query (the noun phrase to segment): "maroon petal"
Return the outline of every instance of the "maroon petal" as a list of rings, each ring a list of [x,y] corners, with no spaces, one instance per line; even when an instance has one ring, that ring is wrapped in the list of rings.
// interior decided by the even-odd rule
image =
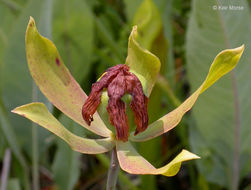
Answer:
[[[119,71],[129,71],[129,67],[127,65],[123,64],[118,64],[118,65],[111,67],[106,70],[106,72]]]
[[[82,115],[84,120],[85,120],[88,125],[90,125],[93,120],[93,115],[97,109],[101,101],[102,89],[102,88],[98,90],[98,89],[94,87],[96,85],[94,84],[93,84],[91,93],[90,94],[88,98],[85,102],[82,108]]]
[[[108,69],[107,69],[105,74],[101,77],[99,81],[93,84],[91,93],[83,106],[82,111],[82,116],[89,126],[93,120],[93,115],[99,105],[101,100],[102,90],[105,88],[107,88],[109,99],[107,108],[109,119],[111,123],[116,129],[117,139],[124,141],[124,142],[128,140],[129,132],[129,128],[128,119],[126,113],[126,104],[120,99],[127,93],[131,94],[132,100],[130,106],[134,114],[135,119],[136,127],[135,135],[143,131],[147,128],[148,124],[148,115],[147,110],[148,98],[144,95],[142,86],[138,78],[133,74],[129,72],[129,67],[126,65],[117,65]]]
[[[135,97],[134,95],[130,105],[131,108],[134,113],[135,121],[137,127],[136,128],[134,135],[136,135],[141,132],[143,132],[148,126],[148,120],[147,107],[148,99],[145,95],[143,99],[136,95]]]
[[[116,72],[108,72],[97,82],[92,85],[92,89],[90,94],[86,101],[85,102],[82,108],[82,115],[87,124],[90,125],[93,120],[93,115],[97,109],[101,101],[102,90],[105,88],[107,88],[109,83],[116,77],[119,71],[114,71]]]
[[[144,131],[147,128],[148,124],[148,115],[147,110],[148,98],[144,95],[143,90],[141,83],[137,77],[133,74],[128,72],[126,76],[127,91],[132,95],[132,100],[130,106],[134,114],[136,126],[138,126],[136,128],[135,135],[136,135],[140,132]]]
[[[126,113],[126,106],[124,102],[122,100],[118,99],[117,100],[112,98],[110,98],[108,102],[107,111],[108,111],[109,117],[111,124],[115,126],[116,130],[116,131],[117,140],[128,141],[129,131],[128,119]]]
[[[126,113],[126,107],[125,103],[121,100],[122,96],[124,95],[126,91],[126,87],[125,78],[123,72],[120,72],[117,76],[108,87],[108,90],[107,88],[109,99],[107,109],[109,116],[109,117],[111,124],[115,126],[118,140],[127,141],[128,139],[129,134],[129,130],[128,119]]]

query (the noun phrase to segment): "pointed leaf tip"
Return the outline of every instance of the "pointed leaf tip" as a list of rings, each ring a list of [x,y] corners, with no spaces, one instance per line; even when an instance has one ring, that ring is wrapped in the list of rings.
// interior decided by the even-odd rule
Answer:
[[[118,158],[121,168],[125,171],[132,174],[146,174],[159,175],[159,174],[170,177],[176,175],[180,169],[182,162],[183,162],[195,159],[199,159],[200,157],[186,150],[182,150],[171,162],[164,166],[160,168],[156,168],[152,165],[139,154],[138,153],[131,144],[130,142],[122,143],[124,142],[117,142],[116,145]]]
[[[72,149],[78,152],[89,154],[94,154],[103,153],[108,151],[112,149],[115,145],[111,138],[95,139],[89,139],[80,137],[72,133],[68,130],[49,112],[47,108],[44,104],[39,102],[35,102],[35,103],[26,104],[19,107],[15,108],[12,112],[24,117],[34,122],[48,130],[56,135],[62,139],[71,146]]]
[[[31,15],[29,21],[29,26],[30,26],[34,25],[33,26],[35,25],[35,21],[33,17]],[[32,25],[30,25],[30,24],[31,24]]]
[[[134,38],[135,40],[137,37],[138,33],[137,28],[138,30],[138,26],[136,25],[134,25],[132,29],[131,34],[130,36]]]
[[[36,26],[36,24],[34,18],[30,16],[30,17],[27,27],[26,32],[26,36],[27,38],[28,31],[32,29],[36,31],[37,31]]]
[[[41,91],[48,99],[51,103],[65,114],[78,123],[89,130],[99,135],[106,137],[110,137],[111,132],[105,125],[97,113],[94,116],[94,121],[90,127],[84,121],[81,114],[82,107],[84,103],[87,98],[87,96],[73,77],[67,68],[66,68],[60,55],[52,41],[40,35],[36,28],[34,19],[31,16],[27,27],[25,40],[26,46],[26,53],[28,66],[33,79]]]
[[[227,49],[222,51],[216,56],[211,65],[207,76],[205,81],[203,82],[201,92],[200,90],[200,94],[202,93],[215,83],[218,80],[223,76],[229,72],[233,70],[238,63],[243,53],[245,47],[243,44],[242,46],[232,49]]]
[[[184,114],[192,108],[200,94],[201,94],[211,86],[224,75],[233,70],[238,63],[244,50],[245,46],[243,45],[233,49],[227,49],[222,51],[216,56],[211,65],[208,74],[206,78],[200,87],[188,98],[178,107],[176,109],[162,117],[158,120],[149,125],[145,131],[141,133],[136,136],[130,135],[130,140],[135,141],[144,141],[149,140],[162,134],[167,132],[177,126],[181,120]]]
[[[138,33],[137,29],[137,25],[134,25],[132,29],[131,33],[129,37],[128,46],[128,55],[126,59],[126,63],[129,67],[130,68],[130,72],[134,73],[139,79],[140,80],[144,90],[145,95],[148,97],[150,96],[152,89],[157,79],[157,77],[159,73],[161,64],[159,58],[146,49],[140,46],[140,45],[137,40],[137,33]]]

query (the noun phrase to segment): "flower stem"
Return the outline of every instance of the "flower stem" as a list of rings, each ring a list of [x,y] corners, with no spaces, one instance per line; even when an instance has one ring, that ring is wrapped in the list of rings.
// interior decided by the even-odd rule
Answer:
[[[113,148],[111,157],[110,168],[109,168],[107,181],[106,190],[114,190],[116,189],[116,185],[118,176],[119,169],[119,167],[120,169],[119,164],[116,152],[116,148]]]
[[[39,158],[38,153],[39,155],[38,148],[38,135],[37,128],[36,124],[32,123],[32,184],[33,190],[37,190],[41,189],[39,187]],[[38,90],[34,82],[32,84],[32,101],[37,101],[38,99]]]

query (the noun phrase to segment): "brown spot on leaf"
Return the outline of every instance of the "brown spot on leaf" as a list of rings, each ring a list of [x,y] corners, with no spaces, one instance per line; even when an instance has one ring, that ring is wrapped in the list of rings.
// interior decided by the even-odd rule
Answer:
[[[26,117],[26,115],[24,114],[20,114],[21,116]]]
[[[57,57],[56,59],[56,62],[57,66],[60,66],[60,61]]]

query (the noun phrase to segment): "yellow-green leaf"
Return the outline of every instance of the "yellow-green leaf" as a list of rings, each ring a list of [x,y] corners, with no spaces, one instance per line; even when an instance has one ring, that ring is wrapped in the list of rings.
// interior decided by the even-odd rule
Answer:
[[[186,150],[182,150],[182,152],[175,157],[171,162],[164,166],[160,168],[156,168],[152,165],[140,155],[137,152],[130,143],[130,142],[123,143],[118,141],[116,144],[117,148],[117,153],[119,162],[122,169],[127,172],[133,174],[151,174],[156,175],[161,174],[167,176],[173,176],[177,174],[180,169],[181,165],[182,162],[194,159],[199,159],[200,157]]]
[[[86,94],[83,91],[65,66],[54,44],[49,40],[41,36],[38,32],[35,25],[35,21],[31,17],[26,31],[26,53],[29,69],[32,76],[34,80],[42,92],[54,106],[55,106],[65,114],[78,123],[84,127],[97,134],[106,137],[110,136],[111,132],[105,125],[97,113],[94,116],[94,120],[91,126],[87,125],[82,118],[81,112],[82,106],[87,98]]]
[[[134,26],[131,33],[129,37],[128,48],[128,55],[126,60],[126,64],[130,67],[130,71],[135,74],[136,74],[140,81],[143,86],[144,91],[145,95],[149,97],[156,80],[159,73],[160,67],[161,65],[159,59],[153,54],[147,50],[141,47],[137,41],[137,26]]]
[[[78,152],[89,154],[94,154],[103,153],[108,151],[112,149],[114,145],[114,143],[110,138],[98,139],[97,140],[93,139],[88,139],[77,136],[66,129],[53,115],[49,112],[44,104],[40,103],[33,103],[25,105],[15,108],[12,112],[20,115],[29,119],[34,122],[50,131],[62,139],[71,146],[72,149]]]
[[[131,135],[131,140],[136,141],[143,141],[148,140],[167,132],[176,126],[180,121],[185,113],[190,110],[195,103],[199,95],[202,93],[224,75],[232,70],[237,64],[244,50],[244,45],[234,49],[228,49],[221,52],[216,56],[209,70],[209,72],[205,80],[201,86],[187,99],[177,108],[171,112],[162,117],[158,120],[148,126],[147,130],[141,133],[136,136]]]

